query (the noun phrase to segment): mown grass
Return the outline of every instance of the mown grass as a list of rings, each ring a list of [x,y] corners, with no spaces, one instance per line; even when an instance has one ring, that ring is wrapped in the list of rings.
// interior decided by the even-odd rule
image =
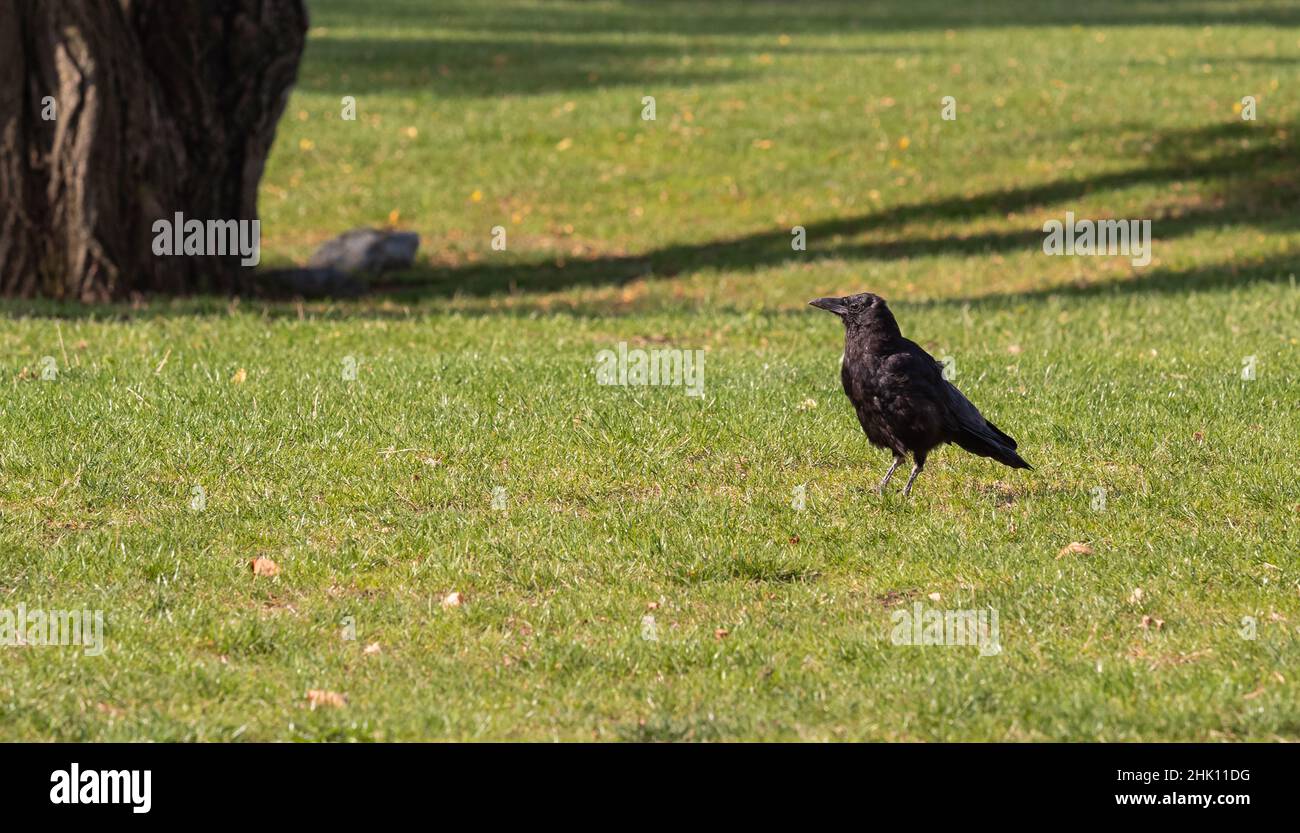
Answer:
[[[315,1],[312,40],[263,185],[264,246],[271,262],[299,260],[334,232],[390,222],[423,235],[421,263],[360,301],[293,303],[192,299],[87,309],[8,301],[0,331],[0,607],[104,609],[106,656],[35,646],[0,650],[0,739],[1111,739],[1295,739],[1300,736],[1300,581],[1297,576],[1297,396],[1300,16],[1285,3],[1003,3],[977,10],[942,2],[739,4]],[[888,297],[907,335],[956,362],[958,385],[1019,441],[1035,472],[1013,472],[950,448],[934,455],[911,500],[871,492],[889,460],[867,445],[838,386],[841,328],[808,299],[866,289]],[[1155,260],[1143,270],[1123,258],[1044,257],[1041,223],[1065,215],[1153,219]],[[704,398],[670,387],[598,387],[594,354],[619,343],[706,350]],[[1003,652],[892,645],[892,613],[919,602],[931,609],[997,609]],[[308,707],[310,689],[346,694],[346,707]],[[1258,98],[1259,119],[1244,123],[1232,108],[1246,94]],[[279,576],[253,577],[249,560],[274,559]],[[343,95],[357,97],[357,122],[337,118]],[[957,121],[938,118],[943,95],[958,99]],[[791,251],[792,226],[808,229],[808,251]],[[642,96],[656,96],[657,120],[641,120]],[[57,379],[40,381],[41,357],[55,358]],[[495,225],[507,228],[508,250],[491,249]],[[1072,541],[1090,544],[1092,555],[1058,555]]]

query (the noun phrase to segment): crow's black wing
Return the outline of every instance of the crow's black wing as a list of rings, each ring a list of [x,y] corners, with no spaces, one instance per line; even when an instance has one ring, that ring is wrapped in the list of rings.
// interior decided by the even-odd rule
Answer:
[[[943,383],[951,421],[950,427],[953,432],[953,442],[970,452],[994,459],[1014,468],[1031,468],[1016,452],[1017,444],[1015,440],[983,417],[977,408],[950,382],[945,379]]]
[[[986,438],[1014,449],[1018,446],[1013,438],[1003,432],[985,418],[978,410],[951,382],[944,380],[944,384],[950,409],[958,426],[973,433],[986,435]]]

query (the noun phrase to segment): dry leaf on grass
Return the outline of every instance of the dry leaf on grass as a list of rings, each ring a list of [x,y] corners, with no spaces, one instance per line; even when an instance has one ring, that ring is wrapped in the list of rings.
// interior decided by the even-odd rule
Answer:
[[[341,708],[347,705],[347,699],[345,695],[340,693],[326,690],[314,689],[307,691],[306,698],[311,709],[315,709],[319,707]]]
[[[365,646],[363,650],[363,654],[368,655],[373,655],[381,653],[381,646],[379,642],[374,642]]]
[[[1137,587],[1131,592],[1129,599],[1129,603],[1134,604],[1140,603],[1143,599],[1145,594],[1141,587]]]
[[[241,367],[231,377],[230,381],[235,384],[242,384],[246,381],[247,373],[245,369]]]
[[[714,634],[715,639],[720,640],[727,638],[729,635],[729,631],[724,628],[716,628]]]
[[[95,707],[98,712],[106,715],[112,718],[121,718],[126,713],[121,709],[108,703],[98,702]]]
[[[1070,554],[1091,555],[1095,552],[1092,547],[1084,543],[1075,541],[1070,543],[1059,551],[1057,557],[1058,559]]]
[[[276,576],[280,573],[280,569],[277,563],[266,557],[259,556],[252,559],[250,563],[252,571],[255,576],[271,577]]]
[[[1162,619],[1148,615],[1145,615],[1141,618],[1140,625],[1143,630],[1162,630],[1164,623]]]
[[[448,608],[458,607],[462,605],[464,601],[463,595],[456,590],[445,595],[441,602],[441,607]]]
[[[897,590],[891,589],[885,593],[876,596],[875,600],[887,609],[899,605],[915,596],[919,591],[915,589],[909,589]]]

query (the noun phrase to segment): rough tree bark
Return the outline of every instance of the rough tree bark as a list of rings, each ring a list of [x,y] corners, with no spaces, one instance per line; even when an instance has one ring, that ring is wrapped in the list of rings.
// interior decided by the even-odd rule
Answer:
[[[188,220],[256,220],[257,185],[302,54],[308,24],[303,0],[0,0],[0,295],[40,295],[91,302],[120,299],[138,293],[239,292],[250,287],[250,270],[235,257],[161,257],[153,255],[153,223],[181,211]],[[52,98],[55,118],[47,121]]]

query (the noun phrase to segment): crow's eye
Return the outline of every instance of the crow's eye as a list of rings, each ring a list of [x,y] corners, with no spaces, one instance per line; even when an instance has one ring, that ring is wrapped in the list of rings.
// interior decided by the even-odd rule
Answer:
[[[849,304],[850,311],[855,312],[860,312],[864,309],[864,305],[861,301],[856,301]]]

